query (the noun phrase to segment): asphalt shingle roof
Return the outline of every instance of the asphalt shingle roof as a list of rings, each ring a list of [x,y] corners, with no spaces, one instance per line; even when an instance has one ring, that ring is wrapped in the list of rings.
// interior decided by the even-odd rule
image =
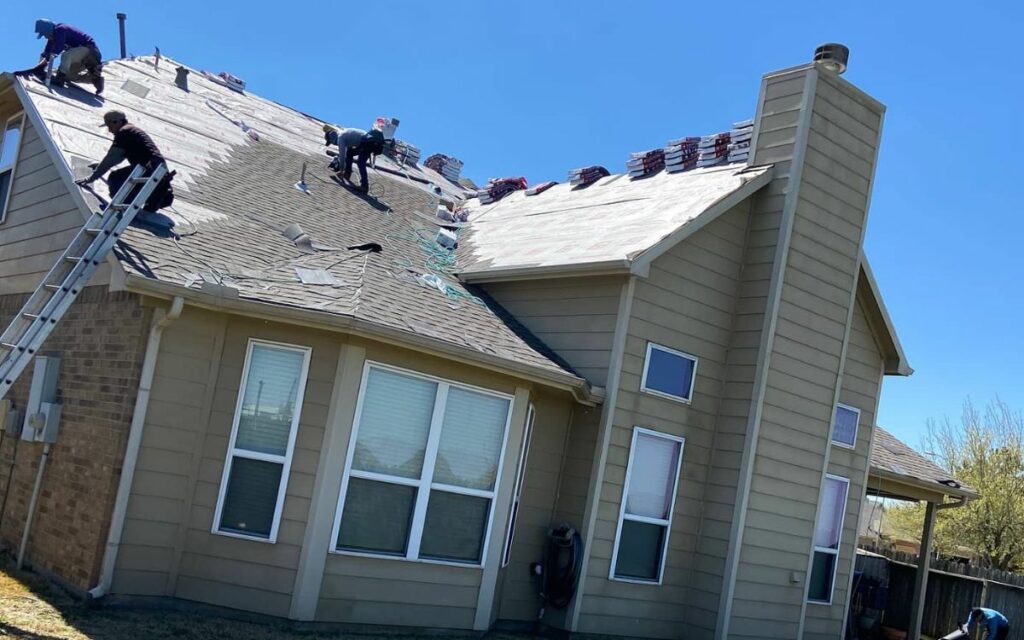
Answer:
[[[936,489],[957,489],[968,494],[976,494],[973,489],[952,478],[950,474],[904,443],[883,428],[876,426],[874,438],[872,442],[870,461],[871,467],[928,484],[942,485]]]

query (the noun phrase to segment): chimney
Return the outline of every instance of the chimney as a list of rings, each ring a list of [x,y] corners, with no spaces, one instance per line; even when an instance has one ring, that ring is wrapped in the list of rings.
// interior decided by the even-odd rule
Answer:
[[[125,27],[126,13],[117,13],[116,16],[119,23],[120,51],[121,60],[127,58],[126,47]]]

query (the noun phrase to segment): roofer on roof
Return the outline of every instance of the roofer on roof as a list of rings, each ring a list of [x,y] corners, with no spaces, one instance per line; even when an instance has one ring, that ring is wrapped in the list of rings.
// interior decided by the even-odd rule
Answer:
[[[34,75],[41,81],[45,81],[46,68],[50,61],[57,56],[61,56],[58,70],[51,79],[51,83],[61,87],[67,82],[92,82],[97,96],[103,93],[104,83],[102,72],[102,56],[94,39],[76,27],[61,23],[56,24],[48,19],[40,19],[35,22],[35,31],[38,38],[47,38],[47,44],[36,67],[15,73],[20,76]]]
[[[352,128],[339,131],[330,125],[324,125],[326,144],[337,144],[339,149],[337,158],[331,163],[331,168],[345,180],[350,181],[354,160],[360,172],[361,185],[356,189],[366,194],[369,187],[366,166],[371,157],[381,153],[384,147],[384,136],[381,130],[376,126],[369,132],[360,129]]]
[[[98,179],[110,169],[124,161],[128,162],[129,166],[111,172],[107,180],[111,198],[119,190],[136,166],[144,166],[148,175],[161,164],[166,164],[165,159],[149,135],[140,128],[128,123],[126,114],[120,111],[112,110],[104,114],[104,125],[114,136],[113,143],[106,155],[95,168],[89,177],[75,183],[81,186],[86,186]],[[169,172],[157,186],[143,207],[147,211],[153,212],[173,204],[174,196],[170,183],[173,177],[173,172]]]

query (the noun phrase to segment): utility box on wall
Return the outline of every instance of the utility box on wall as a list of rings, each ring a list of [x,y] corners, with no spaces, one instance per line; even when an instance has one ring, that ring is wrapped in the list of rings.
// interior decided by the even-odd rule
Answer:
[[[62,406],[57,401],[57,388],[61,358],[52,356],[36,356],[28,403],[25,409],[25,418],[21,436],[22,440],[51,443],[56,441]]]

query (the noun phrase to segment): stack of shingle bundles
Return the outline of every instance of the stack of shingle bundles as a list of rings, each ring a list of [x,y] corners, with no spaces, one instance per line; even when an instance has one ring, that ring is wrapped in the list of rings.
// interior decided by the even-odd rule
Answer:
[[[697,167],[708,167],[717,165],[726,162],[730,140],[730,132],[724,132],[707,136],[703,136],[698,146],[698,156]]]
[[[428,167],[439,173],[452,182],[458,182],[463,163],[459,160],[453,157],[438,153],[429,157],[424,164]]]
[[[651,175],[660,171],[665,167],[665,149],[658,148],[651,151],[632,153],[627,163],[627,168],[630,178],[637,178]]]
[[[688,170],[695,168],[697,163],[698,155],[698,145],[700,141],[700,137],[686,137],[670,141],[668,145],[664,150],[665,156],[666,172],[673,173]]]
[[[569,175],[569,182],[572,187],[585,186],[589,185],[603,177],[609,176],[610,172],[602,166],[595,166],[597,165],[570,170]]]
[[[746,120],[734,123],[729,146],[728,163],[746,162],[749,157],[751,143],[754,123],[753,119]]]
[[[394,144],[391,148],[392,158],[402,165],[416,165],[420,160],[421,150],[413,145],[402,140],[396,138]]]
[[[537,184],[530,188],[526,190],[526,196],[534,196],[539,194],[545,191],[558,184],[558,182],[554,181],[546,181],[541,183]]]
[[[527,188],[527,180],[523,177],[507,177],[503,178],[493,178],[489,180],[485,188],[477,192],[477,196],[483,204],[489,204],[498,201],[513,191],[522,190]]]

